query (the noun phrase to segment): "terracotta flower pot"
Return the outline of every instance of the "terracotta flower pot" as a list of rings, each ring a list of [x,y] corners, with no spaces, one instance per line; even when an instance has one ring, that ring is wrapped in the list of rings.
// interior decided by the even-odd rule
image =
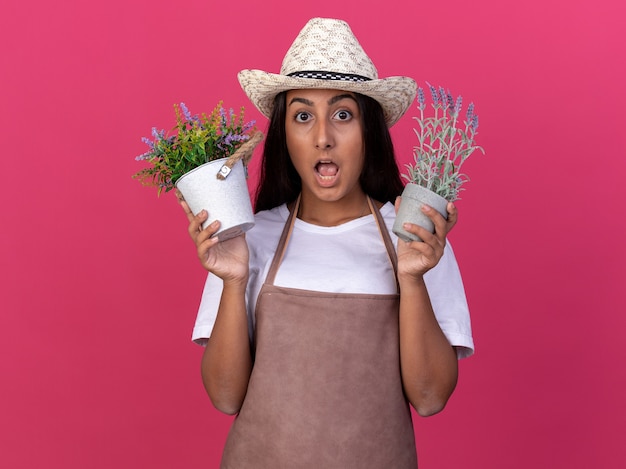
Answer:
[[[429,205],[439,212],[443,217],[447,219],[447,211],[446,209],[448,201],[444,198],[418,184],[408,183],[403,190],[401,202],[392,230],[397,236],[405,241],[422,241],[419,237],[402,229],[405,222],[416,224],[434,233],[434,224],[421,210],[422,205]]]
[[[241,159],[234,164],[228,177],[221,179],[217,178],[217,174],[228,158],[224,158],[203,164],[179,178],[176,185],[195,216],[203,209],[207,210],[208,218],[203,224],[203,229],[216,220],[221,221],[221,227],[215,235],[221,241],[235,237],[247,231],[254,226],[254,218],[243,165]]]

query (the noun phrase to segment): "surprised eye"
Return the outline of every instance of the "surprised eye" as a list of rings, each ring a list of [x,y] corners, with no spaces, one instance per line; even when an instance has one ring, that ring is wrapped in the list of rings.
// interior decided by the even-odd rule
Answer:
[[[350,111],[346,110],[340,110],[335,114],[335,118],[336,118],[341,121],[346,121],[351,119],[352,118],[352,114]]]
[[[298,112],[295,117],[295,120],[298,122],[307,122],[310,118],[311,117],[309,113],[305,112]]]

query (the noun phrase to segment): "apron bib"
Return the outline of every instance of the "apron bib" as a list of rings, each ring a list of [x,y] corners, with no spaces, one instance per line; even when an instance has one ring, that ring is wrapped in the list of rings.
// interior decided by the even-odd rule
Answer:
[[[403,392],[400,373],[398,326],[399,295],[339,294],[280,287],[273,284],[294,224],[298,206],[297,202],[286,224],[265,282],[258,297],[256,309],[255,360],[244,403],[230,430],[220,466],[224,469],[279,469],[283,468],[340,469],[358,468],[413,469],[418,467],[410,408]],[[397,260],[393,245],[378,209],[369,201],[395,272]]]

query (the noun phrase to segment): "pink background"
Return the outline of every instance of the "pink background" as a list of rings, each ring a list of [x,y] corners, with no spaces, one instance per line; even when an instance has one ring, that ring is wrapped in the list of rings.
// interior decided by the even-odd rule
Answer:
[[[0,98],[1,158],[4,187],[0,213],[0,466],[8,468],[131,468],[216,467],[231,419],[213,410],[198,378],[201,348],[189,342],[204,276],[186,232],[186,220],[171,193],[161,197],[129,177],[141,167],[133,158],[146,149],[140,139],[153,127],[168,128],[173,124],[173,103],[185,101],[193,112],[208,111],[222,98],[228,107],[248,106],[248,116],[266,125],[235,82],[238,69],[255,67],[277,72],[287,47],[310,16],[346,18],[383,75],[401,74],[444,86],[476,103],[481,122],[479,140],[488,154],[473,156],[466,168],[472,178],[459,204],[461,220],[451,235],[462,270],[473,317],[477,355],[461,363],[458,389],[443,414],[415,421],[421,468],[622,468],[625,460],[625,320],[624,175],[626,171],[624,2],[620,0],[476,0],[371,2],[326,0],[305,3],[282,0],[254,2],[111,0],[104,2],[26,0],[4,3],[0,20]],[[407,116],[392,130],[401,161],[409,161],[413,143],[411,118]]]

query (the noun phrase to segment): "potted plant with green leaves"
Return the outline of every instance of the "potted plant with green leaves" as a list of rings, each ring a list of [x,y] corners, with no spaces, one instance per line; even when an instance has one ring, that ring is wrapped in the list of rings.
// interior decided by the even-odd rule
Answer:
[[[206,208],[209,216],[202,226],[207,226],[217,219],[222,223],[215,236],[222,241],[241,234],[255,225],[247,183],[247,165],[255,147],[264,137],[254,126],[254,121],[245,122],[243,107],[237,115],[232,109],[227,113],[220,101],[210,115],[192,115],[185,104],[174,105],[176,117],[176,125],[168,135],[164,130],[152,129],[152,140],[145,137],[141,140],[150,147],[147,152],[135,158],[139,161],[146,161],[152,165],[132,175],[146,185],[157,186],[159,196],[162,191],[168,192],[176,187],[181,193],[194,215]]]
[[[419,127],[413,129],[418,141],[413,150],[413,163],[405,165],[407,172],[401,176],[408,181],[403,192],[400,206],[392,230],[397,236],[406,241],[420,241],[419,237],[403,229],[404,222],[416,224],[434,232],[434,224],[421,210],[421,206],[425,204],[432,207],[447,218],[447,203],[458,199],[463,184],[470,179],[461,170],[463,164],[475,150],[485,153],[483,149],[474,142],[478,126],[478,117],[475,113],[473,102],[468,106],[464,120],[460,117],[462,105],[462,95],[455,99],[449,91],[441,87],[436,88],[428,83],[432,99],[433,115],[426,116],[426,101],[423,89],[419,86],[417,94],[419,117],[414,117]]]

